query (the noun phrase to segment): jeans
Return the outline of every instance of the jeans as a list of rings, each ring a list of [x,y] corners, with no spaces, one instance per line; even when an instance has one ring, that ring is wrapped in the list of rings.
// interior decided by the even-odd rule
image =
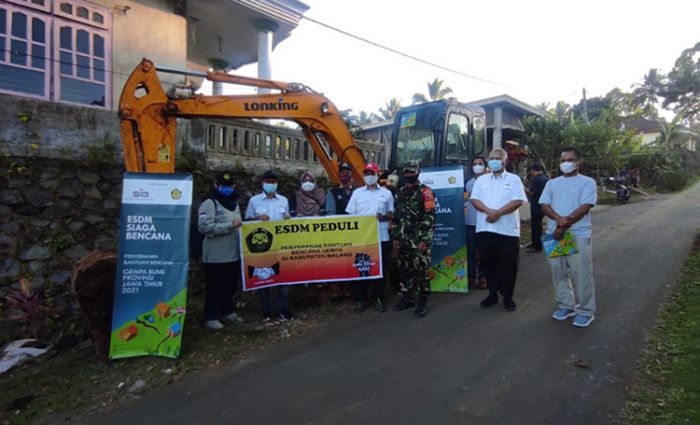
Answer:
[[[510,298],[513,296],[515,284],[517,277],[519,258],[519,238],[517,237],[502,235],[490,232],[478,232],[476,236],[481,258],[481,265],[488,281],[489,293],[490,297],[497,297],[499,291],[504,298]]]
[[[277,312],[281,312],[289,310],[289,285],[281,285],[276,287],[277,289],[277,293],[276,302],[274,308]],[[272,314],[273,308],[271,301],[271,288],[263,288],[258,290],[257,290],[263,315]]]
[[[206,277],[206,282],[204,311],[206,321],[215,320],[228,315],[235,311],[234,297],[241,277],[240,262],[219,263],[204,263],[204,269]]]
[[[593,316],[596,310],[595,293],[595,288],[593,276],[592,253],[592,245],[591,238],[576,237],[577,253],[572,255],[552,258],[548,259],[552,273],[552,280],[555,291],[555,299],[559,308],[574,310],[578,315]]]

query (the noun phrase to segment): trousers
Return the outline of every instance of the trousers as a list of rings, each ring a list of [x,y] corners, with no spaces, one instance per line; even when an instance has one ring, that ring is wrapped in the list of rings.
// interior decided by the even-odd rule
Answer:
[[[578,315],[593,316],[596,310],[595,293],[592,258],[592,243],[591,238],[576,237],[577,253],[572,255],[552,258],[548,259],[552,273],[552,280],[555,292],[555,299],[559,308],[574,310]]]
[[[206,321],[215,320],[228,315],[235,311],[234,298],[241,276],[240,261],[235,262],[221,263],[204,263],[204,269],[206,277],[206,282],[204,312]]]
[[[499,292],[505,298],[510,298],[513,296],[515,284],[517,277],[519,258],[519,237],[507,236],[490,232],[479,232],[476,237],[479,250],[482,268],[488,282],[489,292],[490,296],[497,297]]]
[[[410,244],[402,242],[398,260],[400,276],[400,289],[403,295],[412,295],[416,291],[421,296],[428,296],[430,293],[430,281],[428,273],[431,261],[431,253],[429,248],[427,251],[421,251]]]

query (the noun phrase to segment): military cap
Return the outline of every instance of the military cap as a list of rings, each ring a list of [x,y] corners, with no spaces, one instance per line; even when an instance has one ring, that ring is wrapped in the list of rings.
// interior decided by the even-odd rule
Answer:
[[[406,172],[412,172],[418,174],[420,173],[420,169],[418,161],[408,161],[404,166],[402,171],[405,173]]]

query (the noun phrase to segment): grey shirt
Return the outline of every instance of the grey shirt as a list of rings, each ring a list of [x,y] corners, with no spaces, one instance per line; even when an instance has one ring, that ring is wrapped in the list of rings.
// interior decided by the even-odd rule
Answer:
[[[591,178],[580,174],[570,177],[561,176],[547,182],[543,191],[539,199],[539,203],[549,205],[555,213],[563,217],[567,216],[583,204],[588,204],[595,207],[597,200],[597,190],[595,181]],[[578,221],[569,228],[576,237],[587,238],[591,238],[591,221],[590,212]],[[555,231],[557,226],[554,220],[549,219],[547,225],[547,233],[551,234]]]
[[[224,263],[240,261],[239,244],[239,234],[238,229],[234,228],[232,223],[234,219],[241,219],[240,209],[238,204],[233,212],[223,207],[218,201],[211,199],[207,199],[201,205],[198,212],[198,229],[205,237],[203,241],[202,254],[202,261],[205,263]]]

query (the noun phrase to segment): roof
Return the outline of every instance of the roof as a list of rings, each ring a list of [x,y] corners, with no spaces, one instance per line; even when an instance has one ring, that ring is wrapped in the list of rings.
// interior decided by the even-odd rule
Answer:
[[[364,130],[370,130],[378,128],[386,127],[387,126],[391,127],[393,124],[393,119],[389,120],[384,120],[367,124],[359,126]]]
[[[485,108],[498,107],[511,109],[525,115],[545,116],[545,112],[513,97],[506,94],[504,94],[494,97],[468,102],[470,104],[477,105]]]
[[[638,118],[623,122],[625,130],[635,130],[640,133],[646,133],[644,134],[652,133],[656,133],[661,131],[661,124],[655,121],[643,118]]]

